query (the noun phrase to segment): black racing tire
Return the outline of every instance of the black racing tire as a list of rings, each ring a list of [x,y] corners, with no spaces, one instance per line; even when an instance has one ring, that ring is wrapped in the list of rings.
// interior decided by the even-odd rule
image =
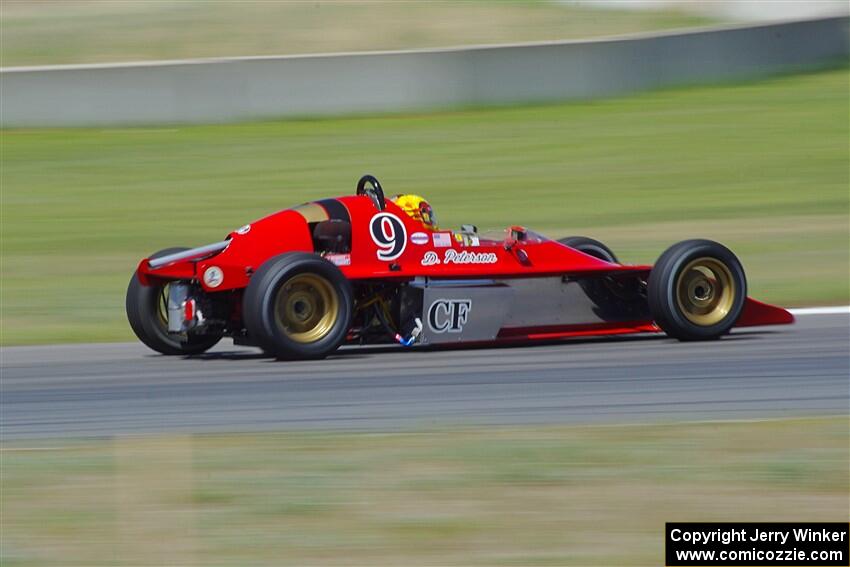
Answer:
[[[746,277],[740,261],[728,248],[716,242],[702,239],[681,241],[667,249],[659,258],[650,273],[647,289],[648,302],[651,314],[656,323],[671,337],[684,341],[709,340],[718,338],[728,332],[740,317],[747,295]]]
[[[302,252],[289,252],[267,260],[252,276],[243,298],[243,320],[249,336],[269,355],[283,360],[321,359],[335,351],[344,340],[350,327],[353,307],[353,294],[350,282],[335,265],[315,254]]]
[[[558,240],[558,242],[586,254],[611,263],[620,263],[612,250],[600,241],[588,237],[578,236],[572,236],[564,238]]]
[[[125,304],[128,320],[132,329],[141,342],[153,350],[165,355],[191,355],[203,353],[221,340],[222,335],[189,335],[188,341],[181,341],[178,337],[167,332],[167,322],[163,320],[160,310],[160,304],[166,283],[143,286],[139,280],[138,274],[134,273],[128,285]],[[151,255],[151,259],[187,250],[186,246],[161,250]]]
[[[595,304],[595,314],[604,321],[611,321],[623,319],[624,314],[630,314],[636,318],[640,318],[641,313],[646,312],[645,301],[640,300],[636,290],[622,282],[614,281],[607,277],[600,277],[592,275],[577,280],[587,297]],[[586,254],[609,263],[619,264],[619,260],[611,249],[600,241],[585,236],[571,236],[559,240],[558,242]]]

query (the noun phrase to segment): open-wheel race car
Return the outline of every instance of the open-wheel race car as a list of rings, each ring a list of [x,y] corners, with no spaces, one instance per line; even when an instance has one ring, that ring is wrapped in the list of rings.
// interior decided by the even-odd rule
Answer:
[[[313,359],[327,356],[343,344],[399,343],[405,346],[540,340],[580,336],[662,332],[684,341],[716,339],[735,327],[792,323],[794,318],[786,310],[748,298],[744,271],[737,257],[723,245],[707,240],[686,240],[669,247],[653,266],[622,264],[606,245],[586,237],[572,237],[554,241],[518,225],[496,234],[479,233],[475,226],[465,225],[458,231],[438,230],[430,207],[420,198],[387,200],[377,179],[368,175],[359,180],[356,194],[308,203],[273,214],[234,231],[221,242],[190,249],[168,248],[142,260],[128,287],[126,301],[127,317],[137,337],[153,350],[170,355],[200,354],[228,335],[238,344],[256,345],[271,356],[284,359]]]

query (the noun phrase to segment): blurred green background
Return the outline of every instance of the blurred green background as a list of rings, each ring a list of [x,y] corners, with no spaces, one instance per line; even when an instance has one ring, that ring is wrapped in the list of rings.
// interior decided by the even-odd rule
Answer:
[[[164,128],[3,130],[2,135],[2,344],[129,340],[132,336],[122,311],[125,287],[138,261],[158,249],[178,245],[194,246],[216,241],[237,227],[269,213],[310,199],[353,193],[356,180],[366,171],[377,175],[389,193],[414,192],[429,198],[444,228],[470,222],[484,229],[521,223],[555,237],[581,233],[608,242],[624,262],[652,262],[670,243],[690,237],[709,237],[728,244],[743,260],[753,297],[786,305],[841,304],[848,303],[848,162],[848,68],[742,84],[661,91],[620,99],[565,104],[422,114]]]
[[[4,566],[97,565],[334,565],[641,566],[661,564],[665,521],[841,521],[847,518],[847,418],[839,417],[736,423],[714,423],[641,426],[533,427],[418,431],[405,433],[279,433],[232,435],[180,435],[51,443],[6,444],[3,455],[3,489],[0,502],[5,519],[0,560]]]
[[[312,1],[249,1],[191,0],[185,1],[65,0],[4,0],[2,4],[0,66],[106,62],[203,57],[269,55],[399,49],[583,38],[696,26],[722,21],[722,17],[695,15],[672,7],[647,10],[601,9],[574,2],[554,2],[542,0]]]

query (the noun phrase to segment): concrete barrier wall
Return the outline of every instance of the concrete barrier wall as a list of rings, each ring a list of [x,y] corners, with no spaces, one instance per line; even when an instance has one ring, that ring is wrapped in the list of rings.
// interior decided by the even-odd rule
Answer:
[[[628,38],[434,50],[307,56],[241,58],[111,65],[84,65],[1,69],[0,74],[0,125],[7,127],[36,126],[75,126],[222,122],[275,117],[415,110],[461,106],[537,102],[610,96],[665,86],[734,80],[816,67],[847,60],[850,47],[850,18],[841,17],[788,23],[639,36]]]

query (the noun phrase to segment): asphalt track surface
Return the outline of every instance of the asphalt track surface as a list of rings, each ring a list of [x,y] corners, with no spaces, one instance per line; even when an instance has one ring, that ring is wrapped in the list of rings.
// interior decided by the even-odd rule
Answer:
[[[0,435],[4,442],[35,438],[104,436],[148,433],[286,430],[379,430],[446,428],[468,425],[634,423],[848,414],[850,402],[850,314],[799,316],[796,325],[740,330],[721,340],[707,343],[679,343],[662,336],[576,340],[532,346],[444,350],[388,348],[346,349],[328,360],[311,362],[277,362],[261,357],[256,350],[225,344],[200,357],[181,358],[158,356],[135,343],[4,348],[0,353]]]

